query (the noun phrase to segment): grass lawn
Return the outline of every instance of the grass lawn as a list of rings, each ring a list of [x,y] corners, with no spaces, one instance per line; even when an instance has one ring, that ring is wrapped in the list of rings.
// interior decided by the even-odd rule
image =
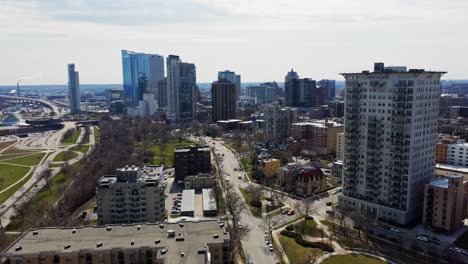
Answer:
[[[62,139],[61,144],[66,145],[77,143],[76,142],[81,132],[81,129],[75,129],[71,137],[65,138]]]
[[[338,255],[330,257],[326,259],[321,263],[324,264],[381,264],[388,263],[379,259],[373,258],[367,256],[354,254],[348,254],[346,255]]]
[[[66,151],[64,151],[60,152],[54,159],[53,162],[65,161],[65,155]],[[74,152],[71,152],[70,155],[69,160],[73,159],[79,156],[78,155],[78,154]]]
[[[8,154],[0,154],[0,161],[3,160],[12,159],[18,157],[22,157],[26,155],[36,154],[40,152],[30,152],[28,153],[24,153]]]
[[[85,153],[89,150],[89,146],[88,144],[84,144],[82,145],[78,145],[71,148],[71,150],[76,151],[83,153]]]
[[[251,158],[249,157],[244,157],[241,159],[241,163],[243,167],[246,172],[250,172],[251,170]]]
[[[28,154],[37,153],[37,151],[33,150],[34,151],[30,150],[26,150],[18,149],[14,147],[12,148],[11,148],[7,150],[2,153],[2,157],[3,155],[12,154]]]
[[[4,192],[0,193],[0,204],[1,204],[5,201],[10,197],[19,189],[31,178],[32,174],[29,175],[29,176],[20,182]]]
[[[255,217],[262,217],[262,209],[260,208],[255,207],[251,206],[251,202],[253,197],[253,194],[247,190],[243,188],[239,188],[250,209],[250,210]]]
[[[305,222],[304,220],[303,220],[296,224],[295,225],[295,229],[298,233],[314,237],[320,237],[321,235],[320,229],[317,228],[317,224],[315,220],[311,219],[310,219]],[[324,236],[326,236],[325,233]]]
[[[185,147],[196,144],[195,142],[188,140],[184,140],[180,142],[176,139],[170,141],[162,148],[163,145],[159,142],[151,146],[150,148],[154,155],[153,161],[152,165],[158,165],[163,164],[166,166],[173,166],[174,158],[174,151],[176,147]]]
[[[314,256],[318,257],[318,256],[322,255],[322,250],[315,248],[310,248],[304,247],[296,243],[294,239],[284,236],[280,235],[279,239],[285,254],[286,254],[290,262],[290,263],[301,264],[309,264]]]
[[[45,154],[46,153],[39,153],[37,154],[36,154],[20,157],[14,159],[4,160],[4,162],[9,163],[20,165],[31,166],[37,165],[41,160]]]
[[[100,129],[98,127],[94,127],[94,133],[95,143],[98,143],[99,139],[99,137]]]
[[[11,185],[22,177],[29,171],[29,167],[24,167],[16,166],[12,165],[0,164],[0,172],[1,170],[0,179],[0,191]]]
[[[19,234],[6,234],[6,240],[4,244],[5,244],[5,247],[4,248],[0,247],[0,251],[4,251],[2,250],[6,249],[7,245],[9,246],[12,243],[21,235]]]

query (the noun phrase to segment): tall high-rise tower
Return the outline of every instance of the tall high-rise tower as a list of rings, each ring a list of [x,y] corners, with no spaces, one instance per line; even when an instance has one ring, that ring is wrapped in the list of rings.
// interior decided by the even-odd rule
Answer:
[[[144,93],[150,93],[157,94],[157,85],[159,81],[164,80],[164,59],[161,55],[140,53],[124,50],[121,51],[122,59],[123,83],[126,103],[127,107],[136,107],[142,99]],[[147,80],[144,87],[140,87],[142,77]]]
[[[69,95],[70,113],[73,114],[79,114],[81,110],[80,102],[81,100],[79,84],[79,74],[75,69],[75,64],[68,64],[68,77]]]
[[[212,120],[215,122],[219,120],[223,120],[234,119],[236,115],[236,85],[233,83],[225,79],[221,79],[217,81],[212,83],[212,88],[211,92],[212,96]]]
[[[430,181],[433,176],[437,131],[437,126],[440,91],[440,79],[444,72],[439,72],[420,70],[406,70],[406,67],[384,67],[383,63],[377,63],[374,72],[365,71],[358,73],[343,73],[346,82],[345,91],[345,149],[343,175],[343,192],[339,197],[340,205],[354,209],[371,218],[405,225],[419,219],[422,213],[424,185]]]
[[[223,79],[225,79],[235,84],[236,88],[236,100],[239,100],[240,95],[241,91],[241,75],[236,75],[236,73],[232,71],[226,70],[224,71],[219,71],[218,74],[218,80]]]
[[[196,86],[196,71],[195,64],[182,62],[178,55],[169,55],[166,60],[167,74],[167,118],[172,122],[190,122],[193,120],[195,112],[195,95],[194,97]]]

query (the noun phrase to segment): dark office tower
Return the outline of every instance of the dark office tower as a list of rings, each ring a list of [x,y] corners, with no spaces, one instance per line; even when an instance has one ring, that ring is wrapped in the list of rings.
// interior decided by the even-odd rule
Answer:
[[[241,76],[236,74],[235,72],[227,70],[223,71],[219,71],[218,74],[218,80],[225,79],[235,84],[236,88],[236,100],[239,100],[239,98],[241,91]]]
[[[287,81],[285,83],[285,100],[286,106],[297,107],[316,107],[316,81],[308,78],[299,79],[297,78],[289,78],[289,80],[287,75],[286,77]]]
[[[199,147],[193,147],[179,148],[175,149],[174,154],[175,181],[184,181],[185,177],[192,175],[196,175],[199,173],[211,173],[211,155],[209,146]]]
[[[168,103],[167,96],[167,78],[163,78],[165,79],[159,81],[157,84],[157,92],[156,96],[158,104],[158,107],[164,109],[166,108]]]
[[[315,103],[316,107],[319,107],[324,104],[325,100],[325,94],[326,92],[324,88],[320,86],[319,85],[316,89]]]
[[[79,86],[79,74],[75,69],[75,64],[68,64],[68,79],[69,93],[70,113],[73,114],[79,114],[81,110],[80,104],[81,98]]]
[[[212,118],[213,122],[220,120],[226,120],[235,118],[236,110],[236,85],[233,83],[225,79],[221,79],[212,83]]]
[[[121,51],[122,59],[123,82],[126,104],[129,107],[134,107],[138,106],[139,101],[143,99],[143,94],[146,92],[151,92],[154,94],[156,87],[155,87],[159,81],[164,79],[164,59],[162,56],[155,54],[150,54],[140,53],[124,50]],[[145,87],[140,88],[141,80],[142,76],[146,78]]]
[[[167,118],[173,123],[185,123],[190,122],[194,119],[195,99],[194,95],[196,87],[196,71],[195,64],[182,62],[178,55],[169,55],[166,61],[167,67]]]
[[[324,100],[327,101],[331,101],[334,99],[335,95],[335,80],[329,80],[326,79],[318,81],[318,86],[323,88],[324,90]]]
[[[287,75],[285,77],[285,82],[286,82],[292,79],[298,79],[299,77],[297,73],[298,72],[295,72],[292,68],[291,71],[287,73]]]

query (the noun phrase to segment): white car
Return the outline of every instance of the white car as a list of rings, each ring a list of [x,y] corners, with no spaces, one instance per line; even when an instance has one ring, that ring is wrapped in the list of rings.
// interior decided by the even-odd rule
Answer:
[[[272,245],[270,243],[269,247],[268,247],[270,252],[274,251],[274,249]]]
[[[429,242],[429,239],[427,237],[423,236],[417,236],[417,240],[424,242]]]
[[[398,233],[401,231],[399,229],[394,227],[390,227],[390,230],[394,232]]]
[[[237,222],[237,227],[240,229],[242,229],[242,226],[240,222]]]

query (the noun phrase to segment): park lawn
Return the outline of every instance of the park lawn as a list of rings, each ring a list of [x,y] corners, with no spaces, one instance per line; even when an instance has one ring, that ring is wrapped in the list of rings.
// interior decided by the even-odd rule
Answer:
[[[95,143],[98,143],[99,139],[99,137],[100,129],[98,127],[94,127],[94,133]]]
[[[0,154],[0,161],[3,160],[14,159],[12,158],[22,157],[28,155],[36,154],[40,152],[30,152],[28,153],[24,153],[8,154]]]
[[[319,237],[321,236],[321,232],[319,228],[317,228],[317,224],[315,220],[313,219],[308,219],[306,222],[303,220],[296,224],[295,225],[295,229],[298,233],[314,237]],[[324,236],[326,236],[325,233]]]
[[[2,153],[2,155],[13,154],[25,154],[23,155],[35,153],[38,151],[32,150],[28,150],[18,149],[14,147],[9,149],[8,149]]]
[[[341,229],[339,224],[326,220],[321,220],[320,222],[324,225],[328,226],[330,231],[334,228],[337,230],[341,232]],[[345,230],[348,235],[355,236],[355,237],[358,236],[358,231],[354,229],[351,229],[347,227],[345,227]],[[361,236],[363,235],[361,231]]]
[[[174,152],[175,148],[180,147],[186,147],[197,144],[195,142],[188,140],[183,140],[179,142],[179,140],[175,139],[169,141],[164,149],[161,148],[162,144],[159,142],[151,146],[150,148],[154,155],[153,161],[152,165],[159,165],[163,164],[170,167],[173,166],[174,160]]]
[[[21,178],[28,172],[30,168],[26,167],[16,166],[14,165],[0,164],[0,191],[4,189],[20,179]]]
[[[239,188],[239,189],[241,192],[248,205],[251,212],[255,217],[257,217],[261,218],[262,216],[262,210],[263,209],[252,206],[251,207],[251,202],[253,198],[253,194],[249,191],[248,190],[243,188]]]
[[[77,151],[82,153],[86,153],[89,149],[89,145],[88,144],[84,144],[82,145],[78,145],[71,148],[72,151]]]
[[[374,258],[362,255],[352,254],[348,254],[346,255],[338,255],[332,256],[326,259],[322,262],[320,263],[325,264],[382,264],[387,263],[387,262]]]
[[[65,161],[65,155],[66,151],[64,151],[60,152],[54,159],[53,162],[56,162]],[[70,160],[74,159],[74,158],[78,157],[78,154],[75,152],[71,152],[69,159]]]
[[[281,244],[285,254],[286,254],[290,262],[290,263],[301,264],[309,264],[315,255],[315,259],[323,253],[322,250],[315,248],[310,248],[304,247],[296,243],[294,239],[284,236],[280,235],[279,238]]]
[[[27,177],[20,182],[15,185],[11,188],[1,193],[0,194],[0,204],[1,204],[7,200],[10,197],[19,189],[31,178],[32,174],[29,174],[28,177]]]
[[[34,166],[38,164],[42,159],[44,157],[45,153],[36,153],[38,154],[34,154],[16,158],[15,159],[5,160],[4,161],[4,162],[9,163],[20,165],[30,166]]]
[[[61,142],[62,146],[63,145],[75,144],[81,132],[81,129],[75,129],[71,137],[67,138],[63,138]]]

